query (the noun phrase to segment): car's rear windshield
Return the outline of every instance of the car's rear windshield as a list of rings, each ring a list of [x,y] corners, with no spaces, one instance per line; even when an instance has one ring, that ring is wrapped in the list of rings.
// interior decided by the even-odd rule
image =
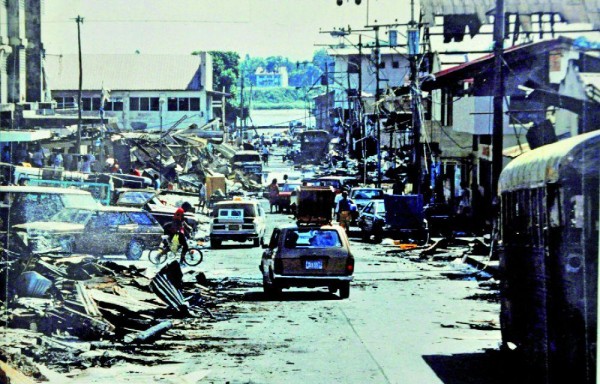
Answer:
[[[357,190],[353,191],[351,196],[350,197],[354,199],[378,199],[383,198],[383,191],[378,189],[367,189],[363,190]]]
[[[298,248],[322,248],[341,247],[342,245],[340,237],[337,231],[332,229],[317,229],[315,230],[290,230],[286,232],[284,243],[285,248],[291,249]]]
[[[213,212],[213,216],[217,218],[218,210],[227,209],[232,209],[236,210],[243,209],[244,211],[244,217],[253,217],[257,216],[257,214],[255,208],[253,204],[218,204],[220,205],[216,205]]]
[[[130,212],[129,215],[133,222],[139,225],[149,226],[158,224],[158,223],[155,218],[146,212]]]
[[[129,192],[122,192],[118,199],[117,204],[138,204],[142,205],[152,197],[156,194],[154,192],[133,191]]]
[[[244,155],[234,155],[233,160],[233,162],[261,162],[260,155],[256,154],[246,154]]]

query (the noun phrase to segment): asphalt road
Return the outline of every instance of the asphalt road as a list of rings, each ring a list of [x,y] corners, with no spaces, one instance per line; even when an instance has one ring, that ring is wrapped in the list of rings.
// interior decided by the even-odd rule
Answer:
[[[181,322],[173,334],[181,337],[160,341],[165,345],[171,343],[160,364],[121,364],[108,368],[94,368],[59,376],[48,374],[52,382],[119,383],[279,383],[294,384],[331,383],[360,383],[447,384],[470,383],[488,384],[516,382],[514,370],[503,361],[499,351],[500,335],[498,319],[497,283],[473,278],[474,269],[458,260],[420,258],[418,252],[397,252],[397,246],[362,242],[357,233],[351,233],[351,247],[356,259],[355,272],[349,299],[341,300],[326,290],[301,288],[286,290],[276,300],[265,296],[262,291],[259,265],[262,248],[226,241],[223,249],[205,251],[204,262],[195,268],[184,267],[184,271],[204,272],[209,281],[230,281],[229,300],[213,310],[215,315],[227,320],[207,322]],[[268,213],[268,234],[275,225],[292,221],[289,215]],[[144,259],[136,265],[157,269]]]

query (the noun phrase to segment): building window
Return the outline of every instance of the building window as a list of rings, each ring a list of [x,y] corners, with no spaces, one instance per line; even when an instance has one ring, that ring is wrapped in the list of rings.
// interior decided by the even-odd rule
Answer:
[[[130,111],[139,111],[140,109],[140,102],[139,98],[135,97],[131,97],[130,100]]]
[[[200,98],[190,98],[190,111],[200,111]]]
[[[57,103],[57,109],[63,109],[76,108],[76,106],[75,97],[65,97],[59,96],[61,97],[54,97],[54,99]]]
[[[179,98],[178,101],[178,110],[181,111],[188,111],[189,109],[189,98]]]
[[[130,97],[130,111],[159,111],[159,97]]]
[[[168,111],[177,111],[178,109],[178,99],[176,98],[168,98]]]
[[[381,61],[379,65],[380,69],[385,69],[386,67],[385,61]]]
[[[104,110],[107,111],[123,111],[123,103],[122,99],[118,98],[112,98],[111,101],[106,101],[104,106]]]
[[[397,69],[398,69],[400,64],[399,61],[393,61],[392,64],[392,68]]]
[[[82,110],[85,111],[96,111],[100,109],[100,98],[98,97],[82,97]]]
[[[168,111],[200,111],[200,98],[191,98],[183,97],[181,98],[168,98]]]

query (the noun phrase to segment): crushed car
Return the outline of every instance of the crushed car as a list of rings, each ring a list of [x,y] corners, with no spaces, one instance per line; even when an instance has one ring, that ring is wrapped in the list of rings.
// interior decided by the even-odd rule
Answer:
[[[72,207],[63,209],[45,221],[38,221],[15,225],[11,227],[11,231],[15,233],[31,251],[43,251],[47,249],[56,249],[63,253],[83,253],[101,257],[107,255],[125,254],[129,260],[137,260],[142,256],[143,251],[159,244],[164,231],[161,225],[146,211],[134,208],[96,205],[85,207]]]

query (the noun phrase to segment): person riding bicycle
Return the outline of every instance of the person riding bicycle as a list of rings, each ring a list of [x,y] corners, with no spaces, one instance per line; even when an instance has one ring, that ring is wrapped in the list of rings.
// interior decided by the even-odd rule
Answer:
[[[188,235],[192,231],[192,227],[188,225],[184,218],[185,209],[179,207],[175,212],[173,217],[173,221],[166,225],[164,230],[166,235],[169,235],[169,240],[172,242],[175,236],[178,236],[178,241],[182,248],[180,259],[180,263],[184,263],[184,258],[189,248],[186,240]]]

